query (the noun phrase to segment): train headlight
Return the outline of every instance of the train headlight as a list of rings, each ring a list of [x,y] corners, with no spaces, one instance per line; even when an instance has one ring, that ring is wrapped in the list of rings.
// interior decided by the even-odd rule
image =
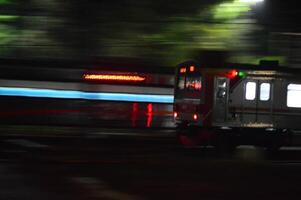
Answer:
[[[178,117],[178,113],[176,112],[173,113],[174,118],[177,118]]]
[[[198,115],[196,114],[194,114],[193,117],[194,120],[198,120]]]

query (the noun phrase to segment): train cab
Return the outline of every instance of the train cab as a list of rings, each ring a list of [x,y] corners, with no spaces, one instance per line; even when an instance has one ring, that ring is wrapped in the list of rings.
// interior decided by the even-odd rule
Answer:
[[[196,125],[202,125],[203,113],[200,112],[201,107],[204,106],[204,95],[203,80],[202,73],[198,65],[194,64],[195,63],[191,63],[186,66],[184,65],[178,68],[177,72],[177,77],[175,85],[174,112],[174,116],[176,123],[188,123]]]

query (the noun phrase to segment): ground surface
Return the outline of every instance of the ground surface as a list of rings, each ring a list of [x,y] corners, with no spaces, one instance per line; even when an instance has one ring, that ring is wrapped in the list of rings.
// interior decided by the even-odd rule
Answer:
[[[276,155],[267,157],[264,151],[248,146],[239,147],[233,155],[225,157],[216,154],[213,148],[205,148],[183,149],[177,143],[173,133],[167,130],[114,130],[104,129],[99,131],[94,130],[84,135],[76,134],[67,136],[63,135],[52,137],[48,135],[41,137],[34,134],[2,134],[0,145],[0,200],[10,200],[29,199],[33,200],[48,199],[71,199],[76,200],[93,199],[300,199],[301,195],[300,185],[301,177],[301,149],[296,147],[284,148]]]

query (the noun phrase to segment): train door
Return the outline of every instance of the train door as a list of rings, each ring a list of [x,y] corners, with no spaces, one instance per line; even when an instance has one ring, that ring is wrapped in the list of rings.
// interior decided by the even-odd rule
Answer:
[[[272,89],[273,85],[273,81],[271,80],[258,80],[257,83],[258,87],[257,100],[256,121],[258,123],[262,123],[263,126],[265,126],[269,127],[273,125],[273,91]]]
[[[256,78],[246,79],[244,90],[244,97],[242,107],[243,112],[243,116],[242,120],[244,124],[247,124],[251,126],[259,126],[268,127],[272,125],[273,121],[273,103],[272,80]]]
[[[229,79],[224,77],[215,77],[214,84],[214,101],[213,114],[213,118],[215,123],[219,123],[226,122],[227,118],[228,108],[229,86]]]

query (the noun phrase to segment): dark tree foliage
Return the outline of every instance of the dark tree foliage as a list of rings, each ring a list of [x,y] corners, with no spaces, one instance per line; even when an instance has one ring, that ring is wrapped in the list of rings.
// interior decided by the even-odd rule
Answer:
[[[300,11],[290,1],[268,0],[263,4],[250,5],[238,4],[239,0],[188,0],[184,1],[176,0],[116,0],[112,1],[104,0],[46,0],[42,1],[34,0],[0,0],[0,57],[67,59],[91,60],[100,57],[127,57],[158,61],[163,64],[172,65],[190,57],[200,50],[214,50],[231,52],[233,56],[243,59],[254,55],[256,59],[268,55],[283,56],[283,46],[289,46],[290,39],[285,38],[279,47],[277,36],[273,32],[299,32],[298,18]]]

